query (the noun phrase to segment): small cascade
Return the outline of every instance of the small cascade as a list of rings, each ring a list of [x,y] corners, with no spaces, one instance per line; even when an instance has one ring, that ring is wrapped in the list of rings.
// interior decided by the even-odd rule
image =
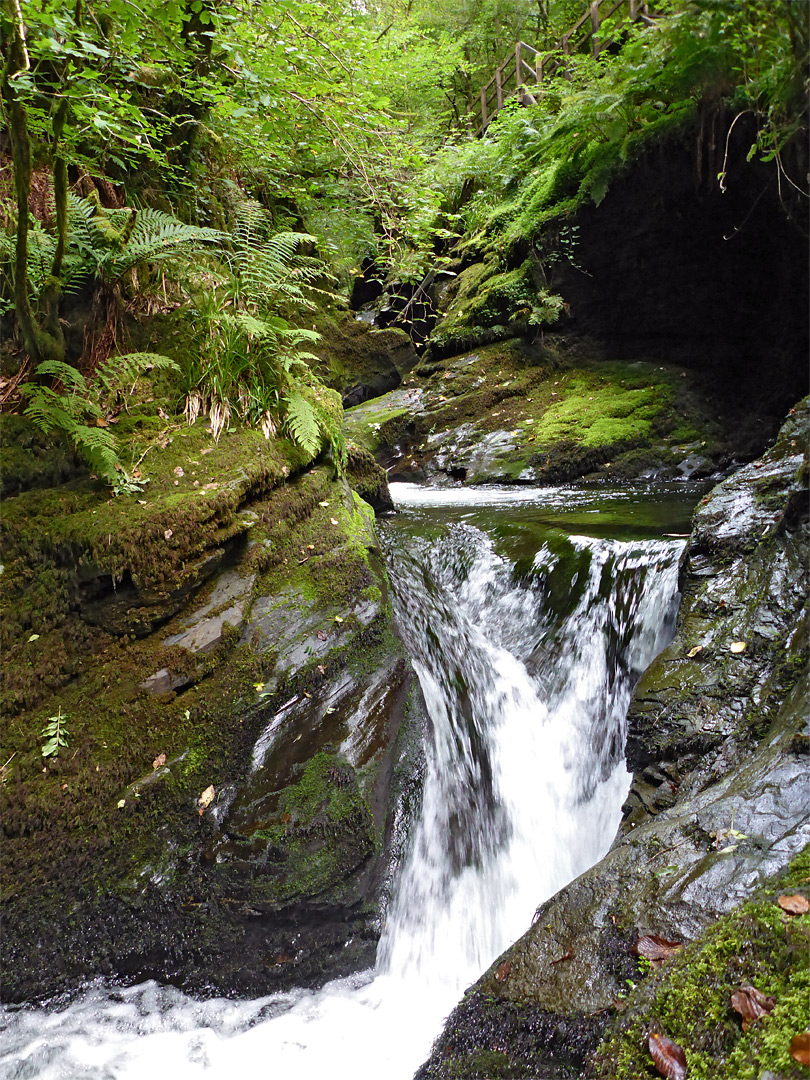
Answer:
[[[0,1078],[111,1080],[183,1080],[230,1075],[243,1077],[294,1076],[298,1079],[408,1080],[426,1057],[443,1021],[468,985],[529,925],[536,906],[603,856],[615,834],[628,781],[622,758],[626,709],[634,681],[672,635],[682,543],[669,540],[619,540],[549,533],[548,539],[517,559],[504,555],[490,534],[467,519],[430,527],[390,525],[385,540],[398,621],[417,670],[430,715],[422,807],[387,915],[375,970],[330,984],[318,992],[303,990],[254,1001],[198,1001],[152,983],[120,990],[97,983],[68,1005],[4,1010]]]

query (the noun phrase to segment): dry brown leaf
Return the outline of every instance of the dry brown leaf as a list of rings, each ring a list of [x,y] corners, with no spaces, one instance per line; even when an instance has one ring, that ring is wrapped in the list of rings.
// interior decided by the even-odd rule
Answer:
[[[165,765],[167,758],[165,753],[161,753],[154,759],[152,764],[153,770],[155,770]]]
[[[201,794],[198,800],[199,813],[201,817],[203,812],[212,803],[215,797],[215,789],[213,785],[209,785]]]
[[[511,960],[505,960],[497,967],[495,974],[495,978],[498,982],[502,982],[507,978],[510,973],[512,968],[512,964]]]
[[[792,895],[779,895],[777,902],[783,910],[792,915],[799,915],[807,913],[810,908],[810,903],[803,895],[797,894]]]
[[[751,1021],[757,1020],[762,1016],[772,1011],[776,1004],[776,999],[770,996],[766,996],[753,986],[743,986],[731,995],[731,1005],[743,1018],[742,1030],[747,1031]]]
[[[109,422],[105,419],[101,417],[97,417],[95,422],[97,427],[101,428],[105,428],[109,426]]]
[[[328,636],[326,633],[321,630],[319,630],[317,634],[318,639],[322,641],[323,641],[327,640]]]
[[[663,1034],[653,1033],[649,1035],[648,1044],[653,1061],[659,1073],[669,1080],[685,1080],[687,1073],[687,1064],[684,1050],[676,1043]]]
[[[794,1036],[790,1044],[790,1055],[799,1063],[806,1066],[810,1066],[810,1032],[805,1031]]]
[[[670,941],[658,935],[651,934],[639,936],[631,951],[636,955],[655,963],[667,959],[682,947],[682,943]]]

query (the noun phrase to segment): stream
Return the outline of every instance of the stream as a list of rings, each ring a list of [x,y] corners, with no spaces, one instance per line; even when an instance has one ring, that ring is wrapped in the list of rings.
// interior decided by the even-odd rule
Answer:
[[[427,1056],[444,1020],[466,989],[528,926],[538,905],[604,855],[615,835],[629,781],[623,762],[626,711],[634,682],[673,635],[679,565],[691,511],[701,491],[685,484],[624,489],[428,489],[399,483],[391,488],[400,513],[380,526],[400,628],[418,674],[430,716],[422,808],[389,907],[374,969],[311,991],[301,990],[250,1001],[198,1000],[153,982],[121,989],[98,980],[69,1001],[53,1001],[47,1008],[11,1007],[0,1012],[0,1078],[81,1078],[85,1080],[180,1080],[219,1076],[408,1080]]]

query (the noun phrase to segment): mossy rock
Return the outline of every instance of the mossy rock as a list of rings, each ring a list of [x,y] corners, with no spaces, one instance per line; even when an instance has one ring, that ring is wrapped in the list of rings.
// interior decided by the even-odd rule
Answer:
[[[398,765],[394,747],[403,724],[420,724],[412,671],[392,630],[384,568],[376,552],[373,510],[325,467],[309,468],[292,446],[241,430],[213,445],[202,430],[174,425],[169,442],[150,414],[139,413],[126,419],[132,432],[145,429],[151,480],[142,499],[115,499],[89,477],[62,488],[31,491],[7,500],[2,534],[9,553],[4,574],[5,649],[3,756],[3,987],[6,1000],[23,1000],[69,988],[97,975],[172,978],[190,989],[253,993],[320,982],[367,966],[374,958],[386,861],[390,856],[390,786]],[[223,841],[218,822],[255,770],[256,745],[279,712],[290,724],[284,760],[273,755],[258,771],[274,792],[284,788],[298,830],[287,837],[289,883],[269,888],[265,872],[217,864],[211,853]],[[55,757],[43,760],[41,731],[49,715],[64,715],[67,746]],[[335,783],[331,801],[308,796],[326,753]],[[262,637],[260,626],[281,611],[283,631]],[[362,733],[357,751],[338,752],[355,725]]]
[[[718,428],[699,378],[679,368],[643,361],[627,362],[604,359],[598,345],[586,341],[572,342],[561,335],[550,336],[533,346],[516,337],[450,358],[433,358],[417,366],[403,388],[347,411],[347,431],[392,469],[391,477],[414,474],[439,477],[443,474],[472,483],[556,483],[590,475],[598,479],[650,477],[705,477],[730,455],[727,435]]]

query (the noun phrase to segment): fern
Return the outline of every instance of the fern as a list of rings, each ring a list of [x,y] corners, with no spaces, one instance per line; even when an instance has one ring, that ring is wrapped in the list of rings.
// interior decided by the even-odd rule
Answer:
[[[135,223],[129,236],[124,238],[129,219],[124,217],[121,211],[108,213],[113,227],[119,221],[119,235],[123,241],[122,246],[109,248],[98,261],[98,270],[107,280],[116,281],[139,263],[161,261],[175,257],[182,252],[200,248],[205,243],[222,243],[227,237],[219,230],[185,224],[171,215],[155,210],[145,209],[138,211],[126,211],[126,215],[135,214]]]
[[[131,390],[137,379],[150,370],[165,370],[180,371],[179,366],[173,359],[160,354],[140,352],[110,357],[96,369],[94,380],[99,397],[112,398],[128,389]]]
[[[320,451],[322,442],[321,429],[314,408],[306,398],[298,391],[294,391],[286,398],[286,424],[294,442],[313,458]]]
[[[39,383],[24,383],[19,388],[22,397],[29,399],[24,414],[43,432],[62,431],[91,468],[107,481],[116,495],[133,493],[140,490],[144,481],[136,481],[125,470],[120,460],[117,440],[110,429],[97,423],[104,420],[101,402],[105,395],[113,396],[150,368],[176,369],[177,365],[169,357],[148,353],[135,353],[108,359],[98,370],[93,385],[89,386],[83,375],[70,365],[56,361],[46,361],[39,365],[38,374],[51,377],[56,385],[50,386]]]

